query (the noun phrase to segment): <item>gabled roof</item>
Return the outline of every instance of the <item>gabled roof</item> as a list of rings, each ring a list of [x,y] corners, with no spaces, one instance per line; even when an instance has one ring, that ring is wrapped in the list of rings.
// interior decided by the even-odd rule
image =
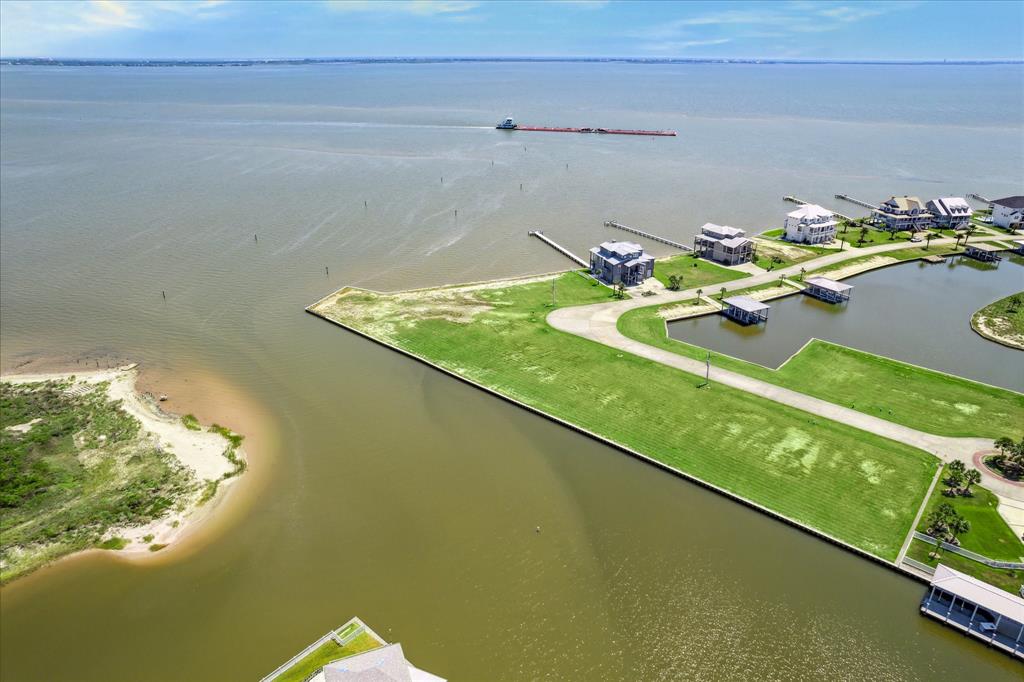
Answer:
[[[725,237],[740,237],[745,235],[745,230],[728,226],[723,226],[712,223],[705,223],[700,230],[703,232],[711,232],[722,235]]]
[[[632,242],[624,241],[601,242],[599,249],[604,252],[613,254],[623,259],[631,257],[635,254],[643,252],[642,245]],[[590,250],[595,253],[595,248]]]
[[[924,205],[918,197],[912,196],[893,196],[889,199],[882,203],[896,206],[899,210],[908,211],[915,209],[924,209]]]
[[[961,597],[990,611],[1012,619],[1019,623],[1024,624],[1024,599],[1020,598],[973,577],[959,572],[940,563],[936,568],[931,584],[938,588]]]
[[[395,643],[345,658],[329,664],[323,668],[325,682],[426,682],[430,681],[445,682],[441,678],[416,668],[406,660],[400,644]]]
[[[795,210],[787,214],[790,217],[799,219],[808,218],[819,218],[824,217],[831,218],[835,213],[819,205],[813,204],[804,204]]]
[[[1024,196],[1018,195],[1014,196],[1011,196],[1000,199],[993,200],[992,204],[1014,209],[1024,208]]]
[[[938,215],[969,215],[973,212],[966,200],[960,197],[944,197],[942,198],[937,198],[928,202],[928,206],[930,210],[934,210]]]
[[[751,242],[753,240],[743,237],[733,237],[729,238],[720,240],[720,243],[724,246],[730,248],[735,248],[741,246],[746,243]]]

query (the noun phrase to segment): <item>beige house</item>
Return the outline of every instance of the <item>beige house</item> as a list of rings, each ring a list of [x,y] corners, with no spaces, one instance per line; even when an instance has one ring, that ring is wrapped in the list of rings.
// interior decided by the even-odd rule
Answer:
[[[694,252],[698,257],[710,259],[728,265],[735,265],[752,261],[754,253],[754,243],[752,239],[746,238],[744,230],[727,226],[722,226],[710,223],[706,223],[694,240]]]
[[[894,231],[908,230],[914,232],[926,229],[932,226],[934,217],[927,209],[925,205],[918,197],[908,196],[898,197],[894,196],[881,204],[873,213],[874,218],[884,223],[886,229]]]

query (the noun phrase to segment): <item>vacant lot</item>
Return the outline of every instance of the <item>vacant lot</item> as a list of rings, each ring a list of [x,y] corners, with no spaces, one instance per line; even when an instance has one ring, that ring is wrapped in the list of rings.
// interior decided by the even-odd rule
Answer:
[[[747,273],[728,269],[690,255],[681,255],[656,261],[654,275],[665,287],[669,285],[669,276],[674,275],[682,277],[681,289],[687,289],[701,287],[707,288],[720,283],[751,276]]]
[[[981,309],[973,315],[971,321],[972,327],[981,335],[1024,350],[1024,292],[1020,292],[999,300]]]
[[[697,377],[552,329],[544,320],[551,307],[551,284],[544,282],[447,294],[466,315],[428,308],[418,320],[416,314],[399,315],[401,322],[377,319],[382,315],[394,319],[399,300],[395,296],[348,289],[319,303],[314,312],[386,340],[415,355],[529,405],[570,422],[887,559],[894,559],[937,466],[937,460],[924,452],[727,387],[697,388]],[[570,272],[557,280],[559,306],[608,300],[608,291]]]

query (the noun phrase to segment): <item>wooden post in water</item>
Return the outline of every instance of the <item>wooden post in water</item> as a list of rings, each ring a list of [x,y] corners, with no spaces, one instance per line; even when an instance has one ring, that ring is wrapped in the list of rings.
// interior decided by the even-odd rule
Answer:
[[[162,297],[165,301],[166,299],[166,295],[165,291],[162,291]]]
[[[325,266],[325,275],[329,277],[329,267],[327,266]]]

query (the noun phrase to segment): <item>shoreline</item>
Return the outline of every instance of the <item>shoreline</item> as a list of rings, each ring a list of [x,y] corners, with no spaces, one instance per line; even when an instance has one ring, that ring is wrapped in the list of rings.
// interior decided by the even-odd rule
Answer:
[[[109,382],[105,393],[109,401],[120,401],[122,410],[139,422],[143,431],[193,475],[198,486],[183,500],[184,508],[172,510],[158,518],[139,526],[112,526],[105,531],[102,539],[121,538],[128,542],[121,549],[108,549],[97,546],[83,549],[59,557],[4,583],[4,587],[42,573],[49,567],[85,557],[99,555],[133,563],[155,563],[178,558],[209,528],[221,517],[226,515],[229,498],[234,498],[238,482],[243,481],[250,462],[249,449],[240,445],[234,449],[239,468],[226,457],[232,443],[222,434],[214,431],[205,423],[198,431],[187,428],[178,414],[163,410],[153,392],[141,390],[139,385],[143,380],[141,371],[135,363],[115,368],[80,371],[53,371],[1,374],[0,381],[15,384],[75,380],[76,386]],[[210,498],[203,500],[203,489],[209,481],[217,481],[217,490]]]
[[[986,315],[985,311],[1001,304],[1014,296],[1024,296],[1024,292],[1020,294],[1013,294],[988,304],[975,312],[970,319],[971,329],[980,336],[985,339],[1013,349],[1024,350],[1024,337],[1005,336],[990,328],[987,323],[991,320],[1006,321],[1003,317]]]

